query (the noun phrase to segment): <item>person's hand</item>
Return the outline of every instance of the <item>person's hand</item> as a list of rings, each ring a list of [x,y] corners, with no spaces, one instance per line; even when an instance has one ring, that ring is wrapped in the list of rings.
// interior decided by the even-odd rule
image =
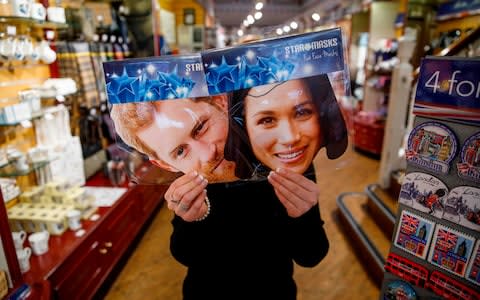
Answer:
[[[289,216],[295,218],[301,216],[317,204],[319,193],[319,189],[316,183],[300,174],[284,169],[280,168],[275,171],[271,171],[268,177],[268,180],[273,186],[277,196],[286,209]]]
[[[208,207],[205,201],[206,197],[206,188],[208,181],[201,175],[194,171],[177,178],[170,186],[165,193],[164,197],[168,204],[168,208],[173,211],[185,221],[190,222],[198,220],[207,214],[208,210]]]

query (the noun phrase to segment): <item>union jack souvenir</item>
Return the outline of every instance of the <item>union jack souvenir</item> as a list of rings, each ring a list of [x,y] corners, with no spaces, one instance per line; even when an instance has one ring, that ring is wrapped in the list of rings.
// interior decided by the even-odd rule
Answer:
[[[456,153],[457,147],[457,139],[453,132],[445,125],[435,122],[426,122],[419,125],[413,129],[409,136],[406,157],[407,161],[427,170],[442,174],[446,174],[449,172],[450,164]]]
[[[437,225],[429,255],[428,261],[437,266],[443,269],[462,277],[465,275],[469,259],[472,253],[475,241],[472,237],[458,231],[442,225]]]
[[[444,208],[444,204],[449,192],[447,186],[439,179],[429,174],[418,172],[413,172],[406,175],[403,181],[399,197],[399,202],[413,208],[429,214],[438,218],[442,217]]]
[[[400,217],[394,242],[395,246],[415,256],[425,259],[428,251],[428,246],[430,243],[434,227],[434,223],[413,213],[406,210],[403,210]]]
[[[476,244],[475,249],[471,258],[467,271],[466,279],[478,285],[480,285],[480,239]]]
[[[461,153],[461,162],[457,164],[458,176],[464,179],[470,180],[475,182],[480,183],[480,132],[478,132],[466,140],[462,148]]]

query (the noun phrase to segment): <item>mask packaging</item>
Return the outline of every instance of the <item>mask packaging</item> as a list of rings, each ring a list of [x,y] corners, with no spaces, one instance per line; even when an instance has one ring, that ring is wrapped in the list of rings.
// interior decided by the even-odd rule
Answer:
[[[227,48],[208,50],[196,55],[180,56],[166,56],[105,62],[104,67],[107,94],[111,115],[117,135],[118,142],[128,153],[126,165],[132,178],[138,182],[169,183],[180,175],[195,170],[207,178],[210,183],[243,180],[265,180],[272,169],[283,168],[307,175],[314,175],[313,160],[318,155],[325,155],[329,159],[338,159],[345,151],[348,144],[347,128],[338,101],[349,94],[349,75],[345,57],[341,30],[337,28],[316,32],[259,41]],[[138,170],[148,162],[158,167],[141,175]]]

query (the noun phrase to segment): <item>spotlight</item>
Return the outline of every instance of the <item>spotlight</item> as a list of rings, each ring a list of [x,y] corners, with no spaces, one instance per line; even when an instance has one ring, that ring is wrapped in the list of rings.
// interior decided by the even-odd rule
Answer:
[[[242,37],[244,34],[243,30],[239,29],[237,32],[237,35],[240,37]]]
[[[249,24],[253,24],[255,21],[254,17],[252,15],[248,15],[247,18],[247,22],[248,20]]]
[[[296,29],[298,28],[298,24],[294,21],[293,20],[290,24],[290,27],[295,30]]]
[[[290,31],[290,27],[287,25],[286,24],[283,28],[283,30],[286,34],[287,33]]]
[[[282,28],[277,28],[276,31],[277,35],[282,35],[283,33],[283,32]]]
[[[263,7],[264,6],[262,2],[257,2],[255,6],[256,11],[257,10],[261,10]]]
[[[317,13],[313,13],[312,16],[311,16],[314,21],[319,21],[320,19],[320,15]]]
[[[256,12],[254,16],[255,19],[257,20],[261,19],[263,15],[262,12],[258,11],[260,12]]]

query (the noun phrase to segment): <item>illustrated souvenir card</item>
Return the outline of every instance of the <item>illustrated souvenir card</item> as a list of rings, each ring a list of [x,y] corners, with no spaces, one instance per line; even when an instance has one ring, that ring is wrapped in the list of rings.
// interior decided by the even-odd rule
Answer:
[[[428,261],[439,267],[462,277],[465,275],[469,259],[473,251],[474,244],[474,240],[472,237],[451,228],[441,225],[437,225],[429,254]]]
[[[407,161],[427,170],[442,174],[447,174],[450,168],[450,163],[456,154],[457,146],[457,139],[453,132],[445,125],[435,122],[425,122],[415,127],[410,133],[408,141],[408,147],[406,153],[406,157]]]
[[[448,188],[441,180],[429,174],[418,172],[413,172],[408,174],[404,177],[399,196],[399,202],[418,210],[436,217],[441,218],[443,214],[444,206],[444,202],[446,201],[448,194]]]
[[[465,277],[470,281],[478,285],[480,285],[480,240],[477,241],[477,242],[474,250],[468,267],[467,272]]]
[[[459,177],[476,183],[480,183],[480,132],[477,132],[466,140],[462,148],[460,156],[461,162],[457,164],[458,173]]]
[[[427,255],[428,249],[432,236],[434,227],[434,223],[413,213],[406,210],[403,210],[400,218],[395,237],[394,244],[397,247],[415,256],[425,259]]]
[[[460,186],[452,189],[449,193],[444,205],[444,211],[443,218],[452,222],[463,226],[480,232],[480,189],[475,187],[467,186]]]
[[[194,55],[131,59],[104,63],[106,87],[111,108],[110,115],[119,139],[131,153],[136,153],[157,167],[159,174],[150,176],[154,183],[169,183],[180,175],[196,171],[211,183],[241,180],[265,180],[271,170],[282,168],[301,174],[313,174],[312,162],[317,153],[322,150],[329,159],[335,159],[344,154],[348,144],[347,128],[337,100],[349,91],[349,77],[345,60],[341,30],[337,28],[327,30],[255,42],[228,48],[207,51]],[[137,176],[137,181],[145,182],[145,176]],[[138,175],[137,169],[131,170],[131,174]]]

